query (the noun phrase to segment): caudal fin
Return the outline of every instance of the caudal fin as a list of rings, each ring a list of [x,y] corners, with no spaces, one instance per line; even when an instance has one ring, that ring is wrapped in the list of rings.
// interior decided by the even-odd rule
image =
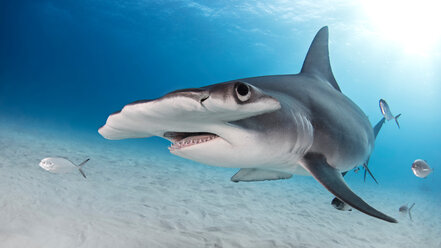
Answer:
[[[398,114],[398,115],[394,117],[395,120],[398,127],[399,129],[400,127],[398,120],[398,119],[401,115],[402,114]]]
[[[370,173],[369,174],[376,183],[378,184],[378,182],[375,178],[371,172],[368,167],[369,159],[363,164],[363,168],[365,169],[364,174],[364,181],[366,181],[366,172]]]
[[[89,158],[87,159],[81,163],[77,166],[79,170],[79,171],[84,178],[87,178],[83,170],[82,169],[83,165],[89,161],[90,160]]]
[[[383,117],[374,127],[373,129],[374,133],[374,137],[376,138],[383,125],[385,122],[385,118]]]
[[[414,202],[408,210],[409,217],[411,221],[413,221],[411,213],[411,209],[414,207],[415,203]]]
[[[379,183],[377,181],[371,172],[368,167],[369,161],[370,158],[369,157],[363,165],[364,171],[364,181],[366,181],[366,176],[368,172],[370,175],[377,184]],[[373,127],[374,137],[376,138],[382,127],[385,122],[385,118],[384,117]]]

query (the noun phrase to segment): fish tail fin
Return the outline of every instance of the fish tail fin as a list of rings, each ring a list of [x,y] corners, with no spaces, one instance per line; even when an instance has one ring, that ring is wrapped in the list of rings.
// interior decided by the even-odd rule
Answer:
[[[87,178],[84,172],[80,167],[79,170],[79,171],[84,178]]]
[[[89,158],[87,159],[78,165],[78,167],[81,167],[90,160]]]
[[[398,119],[401,115],[401,113],[396,116],[394,118],[398,127],[399,129],[400,127],[398,120]]]
[[[87,159],[78,165],[78,169],[81,174],[84,178],[87,178],[83,170],[82,171],[82,167],[83,167],[85,163],[86,163],[90,160],[89,158]]]
[[[413,221],[411,213],[411,209],[414,207],[415,203],[414,202],[411,206],[410,208],[409,206],[408,212],[410,220]]]

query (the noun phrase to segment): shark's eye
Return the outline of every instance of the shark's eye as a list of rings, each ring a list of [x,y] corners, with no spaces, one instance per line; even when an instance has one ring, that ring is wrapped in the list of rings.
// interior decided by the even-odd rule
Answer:
[[[235,89],[236,87],[236,90],[237,96],[240,101],[244,102],[250,99],[251,95],[251,91],[249,86],[247,84],[241,83],[237,83]]]

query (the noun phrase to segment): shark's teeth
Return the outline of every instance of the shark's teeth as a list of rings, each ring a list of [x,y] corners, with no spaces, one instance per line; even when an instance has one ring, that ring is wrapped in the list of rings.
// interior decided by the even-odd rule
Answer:
[[[171,145],[169,148],[170,152],[171,151],[198,144],[204,143],[212,140],[218,137],[217,135],[199,135],[197,136],[190,136],[183,139],[172,144]]]

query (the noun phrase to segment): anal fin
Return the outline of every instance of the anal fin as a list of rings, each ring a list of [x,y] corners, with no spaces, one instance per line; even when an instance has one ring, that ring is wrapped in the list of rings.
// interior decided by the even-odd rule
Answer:
[[[351,206],[356,209],[364,213],[377,218],[394,223],[398,223],[395,219],[384,214],[380,212],[366,203],[351,190],[344,181],[343,177],[339,171],[331,166],[326,162],[326,158],[321,154],[315,153],[309,153],[304,156],[302,161],[302,165],[311,173],[313,177],[323,185],[329,191],[333,194],[338,198]]]
[[[247,182],[256,181],[275,180],[284,179],[288,179],[292,177],[292,174],[283,172],[273,171],[261,169],[251,168],[252,169],[245,168],[247,169],[240,169],[231,179],[231,181],[236,182],[242,181]]]

